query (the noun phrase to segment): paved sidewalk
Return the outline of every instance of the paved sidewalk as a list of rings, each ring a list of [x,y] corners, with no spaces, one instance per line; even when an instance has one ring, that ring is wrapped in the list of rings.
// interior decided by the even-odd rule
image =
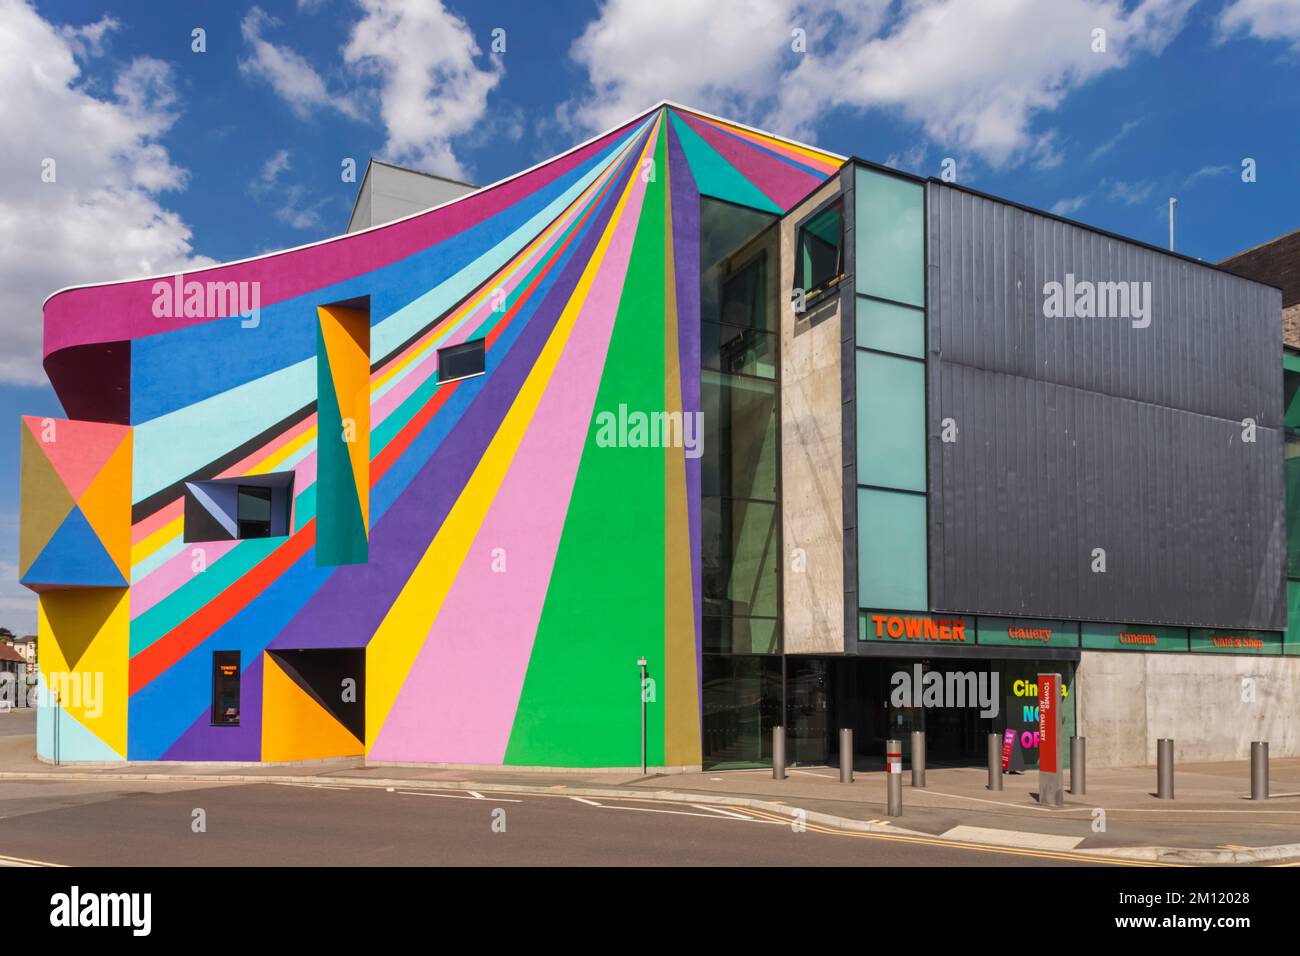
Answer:
[[[840,784],[835,768],[792,767],[785,781],[773,781],[770,770],[711,771],[649,775],[605,771],[369,766],[358,758],[280,765],[162,763],[56,767],[37,760],[31,735],[0,735],[0,779],[145,779],[181,782],[299,782],[535,793],[745,806],[783,815],[805,812],[810,820],[879,832],[914,833],[978,843],[1113,855],[1134,859],[1228,864],[1300,859],[1300,757],[1271,761],[1271,800],[1249,801],[1249,762],[1241,761],[1178,766],[1174,802],[1155,799],[1155,768],[1089,769],[1087,795],[1067,794],[1064,809],[1039,807],[1036,798],[1037,774],[1007,775],[1001,793],[988,791],[986,770],[967,767],[929,769],[926,789],[911,788],[909,771],[904,773],[903,816],[889,819],[885,814],[885,774],[859,771],[853,784]]]

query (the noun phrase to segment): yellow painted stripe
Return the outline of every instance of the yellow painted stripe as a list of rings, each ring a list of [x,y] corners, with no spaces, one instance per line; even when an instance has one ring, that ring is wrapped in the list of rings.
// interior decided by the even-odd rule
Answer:
[[[753,131],[719,120],[710,119],[705,117],[698,117],[703,121],[711,123],[732,131],[738,135],[769,145],[781,147],[781,149],[796,153],[830,167],[829,171],[837,168],[843,163],[835,157],[815,149],[801,146],[786,140]]]
[[[181,536],[183,529],[183,515],[162,526],[153,533],[132,546],[131,553],[131,562],[133,566],[138,564],[175,538]]]
[[[497,431],[451,511],[367,646],[366,743],[368,752],[375,741],[482,524],[547,387],[620,222],[637,179],[633,175],[623,189],[610,220],[553,330]],[[641,161],[657,140],[657,129],[642,148]]]

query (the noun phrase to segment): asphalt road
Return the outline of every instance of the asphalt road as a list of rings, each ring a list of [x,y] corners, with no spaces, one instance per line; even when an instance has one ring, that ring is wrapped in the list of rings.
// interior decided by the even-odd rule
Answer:
[[[684,806],[631,800],[586,801],[566,796],[530,796],[266,784],[192,785],[74,781],[0,782],[0,859],[71,865],[538,866],[775,865],[893,866],[1026,866],[1087,865],[1036,851],[984,850],[938,842],[914,842],[904,837],[792,830],[790,823],[761,819],[755,811]]]

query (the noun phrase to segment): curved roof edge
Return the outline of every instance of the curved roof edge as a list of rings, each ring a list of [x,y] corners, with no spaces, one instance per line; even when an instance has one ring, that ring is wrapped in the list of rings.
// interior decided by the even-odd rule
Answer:
[[[77,290],[108,287],[119,284],[170,279],[179,274],[190,276],[209,271],[272,258],[336,242],[357,238],[379,230],[387,229],[469,200],[476,196],[504,185],[584,149],[601,140],[646,118],[662,108],[672,108],[727,124],[754,133],[779,139],[794,146],[822,153],[843,163],[848,157],[796,140],[669,100],[663,99],[650,107],[562,152],[546,158],[526,168],[433,207],[415,212],[406,216],[350,233],[342,233],[299,245],[247,257],[184,270],[171,270],[167,272],[64,286],[49,294],[42,302],[42,308],[54,298],[64,293]]]

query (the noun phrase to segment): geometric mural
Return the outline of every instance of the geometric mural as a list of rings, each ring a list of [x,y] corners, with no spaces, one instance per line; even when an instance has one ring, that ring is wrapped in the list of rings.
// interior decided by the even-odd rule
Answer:
[[[703,195],[774,214],[788,210],[842,166],[843,158],[672,105],[663,105],[537,166],[423,213],[309,246],[186,274],[63,290],[45,303],[46,366],[57,392],[130,393],[129,427],[86,424],[78,464],[40,450],[30,422],[24,430],[24,582],[125,586],[113,625],[95,631],[120,649],[118,696],[127,758],[146,760],[291,760],[364,753],[371,761],[626,767],[640,762],[639,658],[657,684],[646,732],[651,766],[700,763],[701,463],[678,447],[610,446],[598,440],[597,417],[625,409],[668,414],[700,411],[700,200]],[[280,535],[189,541],[185,518],[187,487],[281,475],[292,497],[291,519]],[[159,288],[242,289],[255,283],[261,301],[256,321],[221,309],[156,309]],[[241,704],[238,724],[213,724],[213,662],[216,651],[239,655]],[[439,382],[438,350],[482,340],[484,373]],[[123,532],[104,516],[127,474],[131,525]],[[129,344],[129,362],[92,363],[120,342]],[[112,472],[118,485],[98,488],[95,476]],[[349,678],[357,682],[355,698],[339,696]]]
[[[21,498],[23,518],[20,537],[20,582],[34,590],[86,586],[127,586],[130,554],[131,429],[127,426],[24,416],[21,430],[22,468]]]

